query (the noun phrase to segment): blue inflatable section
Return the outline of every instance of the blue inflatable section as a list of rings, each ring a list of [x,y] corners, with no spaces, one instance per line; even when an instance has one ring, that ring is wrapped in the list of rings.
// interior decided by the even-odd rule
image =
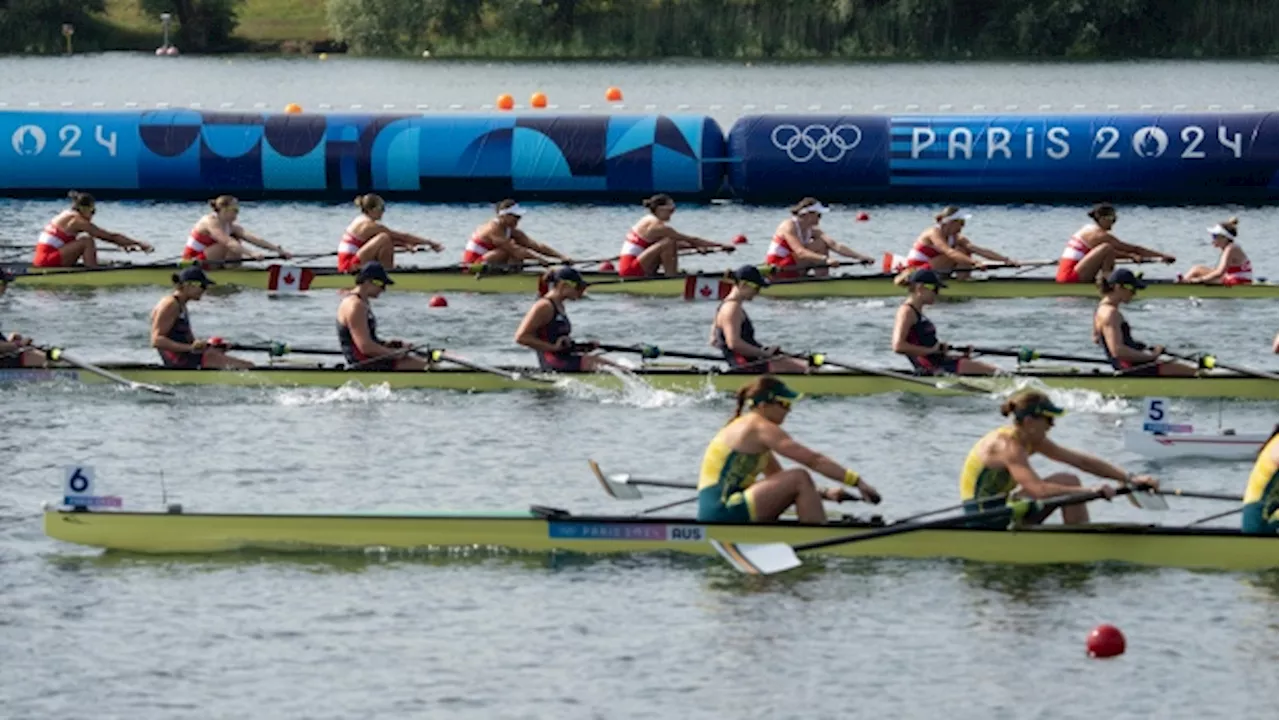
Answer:
[[[768,115],[743,117],[730,128],[728,139],[730,155],[739,159],[729,170],[729,184],[737,196],[754,202],[793,201],[798,194],[813,194],[825,200],[880,199],[893,200],[966,199],[993,201],[1126,199],[1148,202],[1274,202],[1277,198],[1277,113],[1256,113],[1153,115],[980,116],[976,115],[832,116]]]
[[[349,197],[367,191],[422,200],[495,200],[509,195],[576,200],[646,196],[660,191],[686,197],[709,198],[723,185],[724,133],[712,118],[691,115],[579,116],[490,114],[482,115],[300,115],[160,110],[156,111],[92,113],[9,112],[0,114],[0,139],[9,138],[9,148],[0,147],[0,190],[15,194],[63,194],[70,188],[110,195],[205,198],[222,191],[248,197]]]
[[[502,197],[578,201],[634,200],[660,191],[695,200],[729,196],[760,203],[789,203],[807,194],[829,201],[1094,201],[1275,203],[1279,197],[1277,113],[1065,115],[759,115],[740,118],[725,135],[714,119],[699,115],[567,115],[491,113],[470,115],[278,114],[160,110],[117,112],[0,112],[0,194],[61,197],[69,187],[109,196],[203,199],[226,191],[243,197],[341,199],[366,191],[420,201],[491,201]]]

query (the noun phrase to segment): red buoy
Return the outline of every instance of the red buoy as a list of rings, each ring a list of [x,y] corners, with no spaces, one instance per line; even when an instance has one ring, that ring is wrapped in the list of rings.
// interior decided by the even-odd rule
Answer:
[[[1102,624],[1093,629],[1087,638],[1086,645],[1089,656],[1099,658],[1107,658],[1116,656],[1124,653],[1126,644],[1125,637],[1118,628],[1109,624]]]
[[[870,216],[867,212],[863,211],[858,213],[856,217],[856,221],[860,222],[864,222],[869,221]]]
[[[748,243],[748,239],[745,235],[739,234],[733,240],[733,244],[739,245]]]
[[[614,264],[610,261],[606,260],[599,265],[598,272],[615,272],[615,268]]]
[[[442,295],[432,295],[429,301],[429,307],[435,308],[438,307],[448,307],[447,299]]]

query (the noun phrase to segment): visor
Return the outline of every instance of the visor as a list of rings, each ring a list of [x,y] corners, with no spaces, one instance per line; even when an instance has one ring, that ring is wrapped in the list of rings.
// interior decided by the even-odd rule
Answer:
[[[511,215],[513,216],[522,217],[525,213],[523,209],[520,205],[516,204],[498,211],[499,216]]]
[[[822,214],[826,214],[830,212],[830,208],[819,202],[801,209],[797,214],[802,215],[813,213]]]
[[[1020,419],[1027,417],[1060,417],[1065,414],[1065,410],[1049,401],[1045,400],[1015,413],[1015,416]]]

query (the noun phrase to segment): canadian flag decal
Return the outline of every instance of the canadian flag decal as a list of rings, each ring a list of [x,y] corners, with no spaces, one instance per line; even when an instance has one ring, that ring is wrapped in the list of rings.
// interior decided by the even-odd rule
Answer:
[[[882,271],[887,273],[892,272],[897,272],[907,267],[907,258],[893,253],[886,252],[883,254],[882,267]]]
[[[733,285],[717,277],[691,276],[686,278],[684,293],[684,300],[720,300],[727,296]]]
[[[313,270],[274,264],[269,267],[269,276],[268,289],[273,292],[286,293],[296,293],[308,290],[314,275]]]

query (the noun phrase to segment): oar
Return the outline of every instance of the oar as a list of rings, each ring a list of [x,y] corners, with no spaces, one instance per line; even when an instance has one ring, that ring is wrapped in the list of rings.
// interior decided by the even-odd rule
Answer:
[[[240,344],[234,343],[225,345],[227,349],[235,351],[264,352],[274,357],[278,357],[288,354],[327,355],[340,356],[344,354],[342,349],[302,347],[294,347],[286,343],[272,342],[264,344]]]
[[[1108,364],[1111,362],[1104,358],[1064,354],[1042,353],[1034,349],[1025,346],[1014,349],[1006,349],[970,346],[975,354],[998,356],[1013,357],[1020,363],[1025,363],[1037,360],[1044,360],[1098,364]]]
[[[1242,505],[1231,510],[1215,514],[1199,519],[1187,524],[1182,527],[1191,527],[1205,523],[1214,520],[1219,519],[1240,513],[1244,510],[1244,506]]]
[[[656,359],[660,357],[668,357],[719,362],[725,362],[723,355],[715,355],[707,353],[698,353],[678,351],[666,351],[655,345],[644,344],[631,346],[612,344],[593,344],[579,345],[583,349],[594,348],[610,352],[639,354],[643,359]]]
[[[1194,363],[1200,368],[1207,369],[1221,368],[1244,375],[1271,380],[1280,380],[1280,376],[1274,373],[1220,363],[1215,356],[1211,354],[1192,355],[1170,352],[1166,350],[1163,354],[1172,357]]]
[[[722,557],[741,572],[749,574],[774,574],[798,567],[803,563],[795,553],[870,540],[923,530],[946,528],[1009,518],[1015,522],[1028,513],[1044,511],[1087,502],[1103,497],[1102,492],[1089,492],[1042,500],[1019,500],[1000,508],[926,522],[895,525],[877,530],[794,545],[782,543],[752,544],[730,543],[711,540],[712,545]],[[1115,495],[1128,494],[1134,490],[1130,487],[1115,489]]]
[[[346,370],[351,371],[360,370],[380,362],[398,359],[414,352],[420,353],[424,352],[412,345],[408,345],[393,352],[374,357],[369,358],[363,361],[347,366]],[[428,349],[426,352],[433,352]]]
[[[476,371],[495,375],[513,381],[527,380],[532,382],[551,385],[556,383],[555,379],[509,371],[479,363],[459,357],[443,350],[431,350],[426,353],[419,353],[426,357],[433,363],[442,361],[449,362]]]
[[[981,395],[992,395],[991,390],[967,384],[958,380],[932,381],[922,377],[845,362],[839,362],[828,359],[824,354],[817,353],[809,356],[795,355],[788,355],[798,359],[807,360],[815,367],[827,365],[865,374],[875,375],[897,380],[945,390],[954,389]]]
[[[39,349],[45,352],[50,360],[61,361],[107,379],[124,386],[166,396],[175,396],[174,392],[165,388],[150,384],[132,381],[104,369],[67,355],[61,348],[51,347],[40,347]]]
[[[1230,494],[1216,493],[1210,493],[1191,491],[1179,489],[1161,489],[1155,492],[1159,495],[1182,497],[1242,503],[1244,498]]]

